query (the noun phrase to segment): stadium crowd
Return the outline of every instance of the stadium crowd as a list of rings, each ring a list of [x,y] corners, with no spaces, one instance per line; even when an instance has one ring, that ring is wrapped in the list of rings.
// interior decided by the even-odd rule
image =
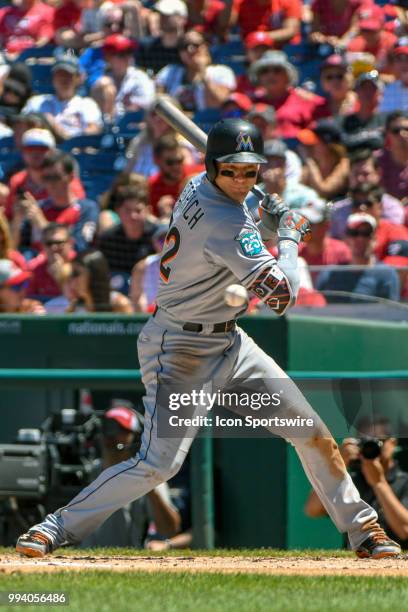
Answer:
[[[221,117],[245,117],[259,127],[264,137],[267,163],[261,170],[260,182],[269,193],[279,193],[292,208],[300,209],[312,226],[312,239],[301,246],[302,282],[297,304],[322,308],[331,302],[382,299],[401,301],[408,299],[408,1],[402,0],[155,0],[15,0],[0,3],[0,262],[0,312],[46,313],[110,311],[122,313],[152,312],[159,281],[160,254],[173,206],[189,177],[204,170],[202,156],[154,111],[155,94],[166,94],[206,131]],[[256,313],[261,306],[253,299],[249,310]]]

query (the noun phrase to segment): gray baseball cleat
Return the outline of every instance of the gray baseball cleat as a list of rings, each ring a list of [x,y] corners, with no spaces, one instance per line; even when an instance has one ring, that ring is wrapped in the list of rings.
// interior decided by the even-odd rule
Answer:
[[[362,558],[380,559],[390,557],[395,557],[401,554],[401,547],[394,541],[390,539],[382,528],[377,524],[373,529],[371,533],[356,550],[357,557]]]
[[[18,538],[16,545],[16,552],[17,552],[27,557],[43,557],[53,551],[52,542],[46,535],[39,531],[29,531]]]

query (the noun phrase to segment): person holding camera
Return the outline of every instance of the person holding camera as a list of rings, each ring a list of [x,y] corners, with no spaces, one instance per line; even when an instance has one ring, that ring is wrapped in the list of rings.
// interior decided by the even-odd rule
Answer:
[[[399,543],[403,549],[408,548],[408,472],[403,471],[394,457],[397,446],[397,439],[391,435],[388,419],[381,418],[370,424],[363,422],[358,429],[361,439],[345,438],[340,448],[341,454],[362,499],[369,504],[376,510],[381,527],[386,530],[390,537]],[[328,515],[315,491],[311,490],[304,509],[307,516],[314,518]]]

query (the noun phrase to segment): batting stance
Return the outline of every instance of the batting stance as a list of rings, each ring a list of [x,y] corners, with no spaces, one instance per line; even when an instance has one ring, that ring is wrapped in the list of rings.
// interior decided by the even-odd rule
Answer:
[[[188,387],[190,380],[252,381],[259,379],[271,395],[280,389],[282,379],[291,389],[291,400],[282,407],[285,415],[313,419],[313,426],[306,436],[271,427],[273,433],[284,437],[294,445],[310,482],[339,530],[348,533],[351,546],[360,557],[378,558],[399,555],[400,549],[378,525],[376,512],[362,500],[347,471],[336,444],[327,428],[294,384],[273,360],[260,349],[236,324],[236,319],[242,312],[242,307],[230,307],[224,301],[225,289],[234,283],[239,283],[255,294],[280,316],[295,303],[299,282],[297,266],[298,244],[309,230],[308,222],[275,198],[267,196],[261,203],[261,220],[257,226],[244,201],[257,180],[259,165],[265,162],[261,135],[254,125],[239,119],[227,119],[216,124],[209,134],[206,155],[206,173],[194,177],[186,186],[175,207],[161,258],[161,278],[155,314],[148,320],[138,339],[138,352],[145,389],[145,423],[141,448],[135,457],[107,469],[67,505],[50,514],[18,539],[16,550],[24,555],[42,557],[64,543],[78,543],[96,529],[116,510],[148,492],[177,473],[187,454],[196,431],[191,429],[178,437],[159,437],[158,432],[158,415],[169,406],[159,405],[158,384],[164,378]],[[272,257],[262,242],[277,234],[279,258]]]

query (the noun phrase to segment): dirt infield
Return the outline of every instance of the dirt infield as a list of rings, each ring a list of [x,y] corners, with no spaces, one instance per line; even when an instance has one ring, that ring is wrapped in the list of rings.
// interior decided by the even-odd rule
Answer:
[[[124,572],[132,571],[157,572],[187,572],[198,573],[202,572],[230,574],[235,573],[274,575],[299,575],[322,576],[344,575],[357,576],[408,576],[408,556],[402,556],[398,559],[362,560],[353,557],[307,556],[270,557],[220,556],[213,557],[207,556],[138,556],[132,557],[89,555],[66,556],[58,554],[42,559],[27,559],[15,554],[5,554],[0,556],[0,574],[7,575],[18,573],[28,574],[46,572],[97,570]]]

